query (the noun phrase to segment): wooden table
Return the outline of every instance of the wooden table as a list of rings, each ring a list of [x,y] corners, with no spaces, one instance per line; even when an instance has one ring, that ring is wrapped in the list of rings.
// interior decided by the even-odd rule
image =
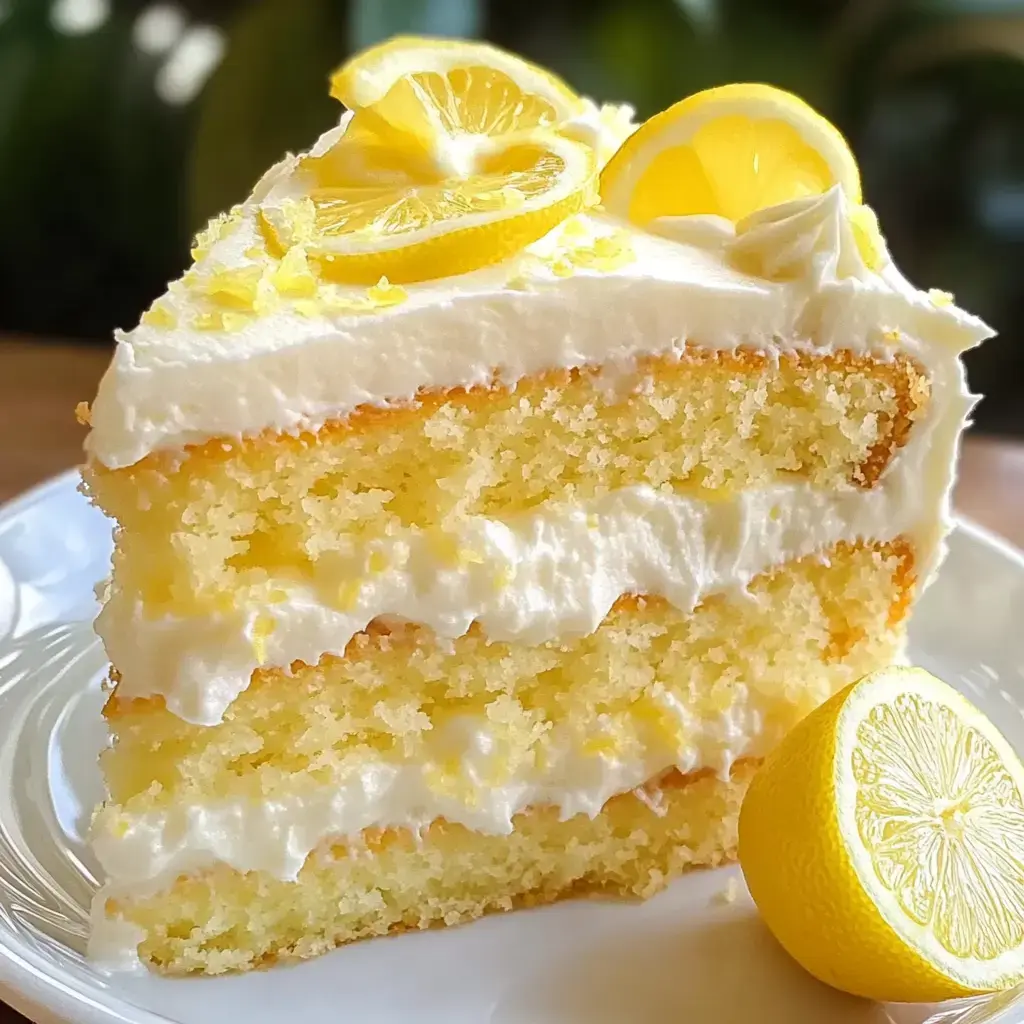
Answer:
[[[77,402],[92,399],[97,383],[110,357],[108,348],[64,343],[18,342],[0,339],[0,502],[78,462],[84,430],[75,420],[74,411]],[[966,439],[955,500],[960,511],[1024,548],[1024,443],[974,436]],[[24,1019],[0,1004],[0,1024],[16,1024]]]

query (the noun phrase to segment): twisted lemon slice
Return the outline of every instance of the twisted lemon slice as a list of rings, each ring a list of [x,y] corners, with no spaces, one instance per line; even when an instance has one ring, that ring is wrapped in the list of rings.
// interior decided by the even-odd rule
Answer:
[[[818,978],[844,991],[880,1000],[930,1002],[1014,985],[1024,979],[1024,765],[994,726],[959,693],[922,670],[894,668],[877,672],[846,688],[800,723],[786,738],[754,778],[742,808],[739,825],[739,855],[749,889],[768,927],[795,959]]]
[[[596,157],[590,146],[557,133],[559,125],[579,112],[581,102],[559,79],[505,52],[483,44],[405,38],[370,49],[343,67],[334,77],[331,91],[355,112],[346,132],[328,153],[303,161],[303,170],[312,177],[308,203],[285,201],[263,205],[262,218],[279,250],[302,244],[322,275],[338,281],[371,284],[383,276],[400,283],[450,276],[501,261],[539,238],[563,220],[596,201]]]
[[[613,156],[601,175],[601,200],[609,210],[642,226],[659,217],[714,213],[736,222],[758,210],[807,195],[821,194],[840,183],[853,204],[861,203],[860,175],[854,157],[839,130],[799,98],[774,87],[755,84],[734,84],[704,91],[683,100],[645,122]]]
[[[386,137],[399,136],[398,145],[416,142],[435,157],[441,169],[459,171],[459,157],[468,140],[554,127],[580,113],[583,102],[567,85],[551,73],[501,49],[482,43],[414,37],[400,37],[368,49],[347,63],[332,76],[331,94],[351,109],[362,112],[364,123]]]

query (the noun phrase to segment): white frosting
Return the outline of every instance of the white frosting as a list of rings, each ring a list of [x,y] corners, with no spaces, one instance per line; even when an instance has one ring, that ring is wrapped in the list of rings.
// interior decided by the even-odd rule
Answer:
[[[747,342],[772,353],[786,347],[869,350],[881,356],[904,352],[927,368],[932,391],[928,412],[878,486],[823,494],[801,485],[776,487],[711,504],[642,488],[629,489],[580,508],[549,508],[507,524],[481,518],[464,523],[457,546],[474,553],[474,563],[454,568],[440,562],[426,538],[412,531],[387,539],[389,571],[363,577],[356,603],[344,610],[322,599],[350,580],[350,568],[317,579],[317,591],[278,580],[287,600],[200,619],[150,618],[115,591],[96,625],[122,675],[124,696],[163,695],[172,711],[196,723],[215,724],[260,662],[252,640],[257,621],[276,623],[265,642],[265,663],[280,666],[342,652],[349,639],[377,615],[392,614],[427,624],[443,637],[458,637],[478,618],[492,638],[538,642],[563,633],[592,631],[621,592],[640,591],[664,595],[686,610],[707,593],[739,588],[769,566],[844,540],[915,532],[923,571],[930,572],[943,528],[958,436],[969,405],[958,354],[990,333],[979,320],[914,290],[885,258],[878,274],[865,265],[853,236],[845,197],[837,190],[758,213],[736,227],[716,217],[667,218],[654,227],[677,241],[634,232],[637,263],[606,274],[541,275],[527,292],[506,288],[501,268],[425,286],[402,305],[346,323],[320,326],[282,312],[219,347],[164,331],[121,346],[105,385],[138,398],[147,387],[171,417],[158,420],[127,403],[98,402],[94,411],[93,452],[113,464],[130,461],[158,443],[250,430],[262,425],[293,426],[309,414],[334,415],[362,402],[410,395],[427,383],[482,383],[498,366],[510,378],[547,366],[628,359],[639,352],[678,348],[686,339],[717,348]],[[121,376],[116,361],[154,356],[160,344],[178,361]],[[140,449],[99,452],[102,436],[116,437]],[[190,397],[187,418],[175,399],[178,373]],[[126,431],[113,428],[103,412],[117,409]],[[734,270],[730,262],[758,271],[757,278]],[[498,572],[512,577],[499,587]]]
[[[109,884],[103,886],[95,893],[91,904],[89,928],[87,943],[87,955],[93,966],[109,972],[128,973],[142,973],[145,969],[138,953],[138,947],[147,935],[142,928],[116,916],[107,916],[106,909],[106,899],[120,889]]]

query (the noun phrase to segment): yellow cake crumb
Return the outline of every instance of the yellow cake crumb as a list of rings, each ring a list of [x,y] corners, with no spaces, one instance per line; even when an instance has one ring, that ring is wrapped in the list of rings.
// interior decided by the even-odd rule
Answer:
[[[594,371],[557,372],[521,381],[514,387],[493,386],[465,392],[425,394],[409,407],[361,410],[344,422],[327,425],[316,435],[254,437],[197,446],[172,459],[159,452],[122,471],[89,465],[84,473],[92,497],[124,528],[115,578],[157,608],[188,615],[233,597],[241,578],[270,560],[300,580],[311,572],[311,552],[357,548],[400,527],[429,530],[433,546],[443,549],[457,524],[473,514],[504,519],[530,511],[545,502],[584,502],[638,483],[706,500],[727,499],[741,489],[801,479],[821,488],[874,485],[928,404],[927,380],[913,362],[901,357],[885,362],[859,357],[783,357],[776,368],[766,356],[693,351],[679,357],[654,357],[609,378]],[[225,331],[225,309],[201,312],[197,328]],[[458,552],[451,549],[448,564],[457,564]]]
[[[535,808],[516,816],[511,835],[486,835],[439,819],[417,834],[407,829],[367,830],[360,836],[325,844],[310,857],[295,882],[280,881],[262,872],[240,873],[222,865],[200,874],[181,876],[161,894],[113,900],[107,910],[146,933],[138,951],[141,961],[161,972],[218,974],[320,955],[342,943],[441,924],[454,925],[490,914],[586,895],[649,898],[682,872],[735,860],[738,811],[756,763],[739,763],[727,781],[703,773],[660,780],[664,799],[660,814],[633,792],[612,799],[594,819],[582,813],[562,822],[554,808]]]

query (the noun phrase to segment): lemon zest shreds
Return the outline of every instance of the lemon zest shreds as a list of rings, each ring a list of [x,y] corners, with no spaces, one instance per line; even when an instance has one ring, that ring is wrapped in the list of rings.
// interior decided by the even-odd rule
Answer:
[[[165,328],[174,328],[177,324],[177,315],[172,307],[166,301],[157,300],[151,307],[142,314],[141,322],[150,326]]]
[[[310,267],[305,249],[300,244],[290,248],[284,255],[272,276],[272,282],[277,291],[283,296],[297,298],[310,298],[316,294],[318,285],[317,278]]]
[[[229,236],[231,232],[241,221],[241,213],[240,208],[236,206],[229,211],[221,213],[209,221],[206,227],[199,231],[193,241],[191,254],[194,260],[199,260],[205,257],[216,243]]]
[[[263,276],[264,268],[256,263],[236,268],[217,268],[207,275],[196,279],[194,287],[198,293],[206,296],[218,305],[243,310],[253,310],[260,282]]]
[[[375,307],[386,307],[402,303],[409,297],[405,289],[400,286],[391,284],[386,276],[382,276],[377,283],[367,290],[367,297]]]

